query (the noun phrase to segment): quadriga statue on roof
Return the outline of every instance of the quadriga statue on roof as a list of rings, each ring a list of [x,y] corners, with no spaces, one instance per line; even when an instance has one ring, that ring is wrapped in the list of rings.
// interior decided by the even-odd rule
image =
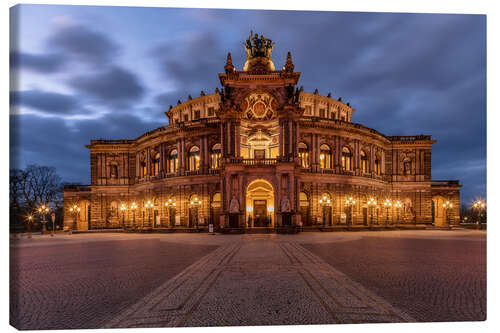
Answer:
[[[255,34],[251,30],[248,38],[243,44],[247,53],[247,60],[244,67],[244,71],[275,71],[274,65],[271,59],[272,53],[273,48],[275,43],[271,40],[261,35],[259,39],[259,34]]]

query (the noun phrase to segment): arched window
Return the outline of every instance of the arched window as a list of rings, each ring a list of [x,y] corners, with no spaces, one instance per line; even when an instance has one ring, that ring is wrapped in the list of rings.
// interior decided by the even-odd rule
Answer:
[[[169,155],[169,163],[168,168],[169,173],[174,173],[177,171],[178,159],[178,154],[176,149],[175,149],[171,151]]]
[[[216,169],[220,168],[221,152],[221,145],[218,143],[212,147],[211,154],[211,160],[210,158],[211,163],[211,167],[212,169]]]
[[[366,153],[362,150],[361,151],[360,157],[361,161],[361,165],[362,173],[368,173],[368,158]]]
[[[146,175],[146,161],[143,159],[141,159],[139,165],[139,172],[140,178],[144,178]]]
[[[331,169],[332,163],[331,164],[332,155],[331,150],[329,146],[325,144],[322,144],[320,147],[320,167],[324,169]]]
[[[301,161],[301,167],[304,168],[308,168],[309,166],[309,155],[308,148],[306,144],[302,142],[300,142],[298,146],[298,154]]]
[[[188,156],[188,170],[191,171],[195,171],[199,170],[200,158],[200,151],[198,147],[197,146],[193,146],[189,151]]]
[[[380,159],[377,155],[375,158],[374,165],[374,169],[376,170],[374,170],[377,175],[380,175],[381,173],[381,166]]]
[[[347,147],[343,147],[342,154],[342,166],[343,170],[347,170],[348,171],[352,170],[352,155],[351,150]]]
[[[304,192],[300,192],[299,197],[300,205],[301,207],[308,206],[309,206],[309,200],[306,193]]]
[[[153,154],[152,163],[152,176],[158,176],[160,167],[160,155],[158,152],[154,152]]]

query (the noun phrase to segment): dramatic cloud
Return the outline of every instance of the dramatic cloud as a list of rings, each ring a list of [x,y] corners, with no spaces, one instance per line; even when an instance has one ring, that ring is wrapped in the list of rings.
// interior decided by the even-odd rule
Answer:
[[[66,59],[62,55],[56,54],[42,54],[20,53],[15,51],[10,53],[10,67],[14,69],[19,69],[17,68],[25,69],[44,74],[51,73],[59,71],[65,67]]]
[[[93,65],[102,65],[112,61],[119,51],[119,46],[106,35],[100,32],[88,29],[87,27],[80,25],[74,26],[67,26],[58,30],[54,35],[50,37],[47,43],[48,47],[64,53],[64,54],[72,56],[79,60],[86,62]]]
[[[72,87],[81,93],[86,94],[97,99],[101,102],[106,103],[119,104],[133,101],[137,101],[144,95],[144,89],[140,83],[138,77],[134,74],[124,69],[117,67],[113,67],[105,72],[74,77],[69,82]]]
[[[460,15],[278,11],[145,8],[138,10],[131,8],[113,11],[113,17],[96,7],[94,14],[98,21],[90,15],[79,22],[77,7],[67,6],[56,14],[72,18],[68,24],[60,25],[42,46],[20,49],[18,54],[12,54],[14,68],[26,69],[40,76],[39,80],[23,84],[24,91],[11,95],[11,104],[62,115],[88,106],[106,116],[92,120],[75,120],[70,126],[61,120],[40,119],[32,115],[24,115],[20,135],[29,136],[37,125],[51,134],[38,150],[27,144],[14,149],[29,162],[42,163],[50,154],[50,161],[70,178],[88,182],[88,151],[81,147],[92,138],[134,138],[143,132],[167,124],[162,113],[179,100],[185,101],[188,95],[199,96],[201,90],[211,94],[220,84],[217,73],[223,72],[227,52],[231,52],[234,66],[241,71],[246,57],[242,44],[251,29],[275,41],[273,60],[276,68],[281,68],[285,62],[287,52],[291,51],[296,71],[302,72],[299,84],[312,93],[316,87],[323,96],[331,92],[334,98],[340,97],[357,109],[352,120],[388,135],[428,134],[438,141],[433,147],[433,179],[459,179],[463,185],[462,199],[466,201],[477,195],[486,194],[486,17],[478,15]],[[27,24],[21,30],[20,45],[26,45],[26,40],[36,39],[42,29],[49,31],[52,27],[33,27]],[[68,95],[49,92],[44,74],[57,73],[57,83],[69,89]],[[79,164],[78,170],[69,166],[66,157],[49,151],[50,141]],[[73,152],[61,146],[69,141],[69,145]],[[47,128],[61,129],[57,133]]]
[[[23,106],[48,113],[59,114],[73,113],[77,111],[78,105],[77,99],[73,96],[56,93],[37,90],[29,90],[25,91],[15,91],[10,93],[10,106]]]

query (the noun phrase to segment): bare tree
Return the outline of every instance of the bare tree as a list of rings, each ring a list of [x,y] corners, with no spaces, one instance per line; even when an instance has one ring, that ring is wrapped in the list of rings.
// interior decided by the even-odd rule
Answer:
[[[27,166],[25,170],[15,169],[10,170],[10,204],[11,222],[15,221],[25,223],[25,216],[35,211],[39,205],[43,203],[57,208],[61,205],[62,199],[62,185],[61,178],[58,176],[54,167],[41,166],[32,164]]]

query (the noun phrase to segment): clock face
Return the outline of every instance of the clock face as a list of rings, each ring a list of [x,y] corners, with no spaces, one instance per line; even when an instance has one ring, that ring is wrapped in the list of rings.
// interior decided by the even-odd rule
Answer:
[[[274,113],[274,109],[277,107],[277,103],[275,99],[270,95],[266,93],[252,93],[244,99],[241,104],[241,108],[248,119],[264,120],[268,120],[272,118]]]

